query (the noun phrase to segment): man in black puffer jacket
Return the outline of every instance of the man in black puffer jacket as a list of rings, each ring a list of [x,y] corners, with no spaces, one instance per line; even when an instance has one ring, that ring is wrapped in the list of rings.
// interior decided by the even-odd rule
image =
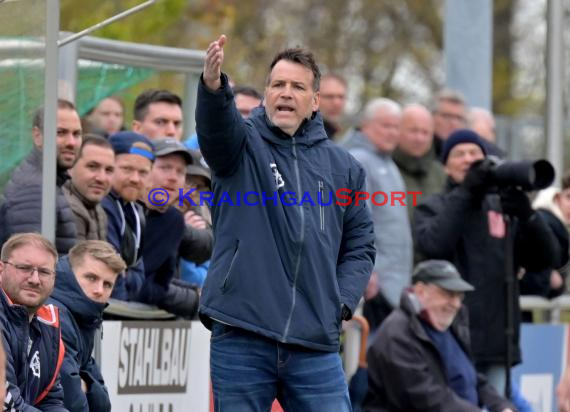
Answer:
[[[5,189],[0,210],[0,243],[4,243],[12,234],[28,232],[41,232],[42,184],[42,169],[43,123],[44,111],[41,107],[34,116],[32,133],[34,142],[34,149],[14,171]],[[69,177],[67,171],[75,163],[82,140],[82,130],[79,116],[72,102],[60,99],[58,103],[57,120],[57,176],[56,199],[56,235],[55,244],[59,255],[67,253],[77,240],[76,230],[73,213],[62,190],[63,185]]]
[[[66,347],[65,356],[60,372],[64,395],[64,403],[69,412],[107,412],[111,410],[110,400],[101,372],[92,355],[96,330],[101,327],[103,314],[118,274],[125,270],[126,265],[113,246],[104,241],[91,240],[80,242],[70,250],[69,255],[58,261],[55,287],[48,302],[57,306],[60,311],[62,330],[62,337]]]
[[[477,368],[488,376],[490,382],[501,393],[505,393],[507,354],[511,351],[510,366],[521,362],[519,343],[520,315],[517,272],[521,266],[528,271],[539,271],[552,265],[552,251],[556,250],[553,238],[542,218],[534,212],[525,193],[512,187],[500,194],[492,193],[491,163],[485,158],[486,146],[480,137],[473,131],[463,129],[452,133],[445,143],[443,154],[445,169],[449,177],[445,193],[432,195],[416,208],[414,218],[414,233],[418,250],[425,257],[431,259],[444,259],[454,263],[463,278],[475,287],[475,291],[467,297],[465,303],[469,310],[473,353]],[[509,348],[506,341],[507,317],[510,312],[513,329]],[[507,298],[507,278],[512,284],[511,299]],[[506,275],[505,271],[509,260],[512,264],[512,272]],[[512,247],[512,255],[507,255],[507,247]],[[509,299],[513,305],[508,307]]]

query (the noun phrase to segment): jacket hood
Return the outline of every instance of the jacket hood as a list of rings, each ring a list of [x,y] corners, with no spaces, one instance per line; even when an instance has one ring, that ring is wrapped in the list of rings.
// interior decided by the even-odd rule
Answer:
[[[59,260],[56,269],[57,270],[55,285],[51,297],[64,305],[67,310],[71,312],[82,327],[93,328],[99,327],[102,321],[102,315],[103,311],[108,305],[91,300],[82,290],[71,268],[68,257],[66,256]]]
[[[260,106],[253,109],[250,117],[245,124],[251,123],[260,133],[263,138],[275,144],[279,145],[290,146],[292,142],[291,136],[287,134],[282,130],[271,122],[266,112],[265,107]],[[309,147],[314,145],[324,140],[328,140],[324,127],[322,118],[320,112],[313,112],[311,118],[303,121],[294,135],[297,144],[305,145]]]
[[[540,191],[534,201],[533,201],[532,205],[535,210],[541,209],[546,210],[550,212],[555,216],[563,223],[566,228],[570,227],[570,222],[567,222],[561,210],[554,200],[556,194],[560,193],[560,189],[552,187]]]
[[[404,290],[401,295],[400,302],[400,307],[407,315],[412,316],[417,316],[421,312],[422,308],[421,304],[414,293],[411,287]]]

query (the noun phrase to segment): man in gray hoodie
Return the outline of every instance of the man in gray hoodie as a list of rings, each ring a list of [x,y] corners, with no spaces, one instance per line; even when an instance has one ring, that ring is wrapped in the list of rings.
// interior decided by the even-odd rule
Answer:
[[[407,196],[400,202],[394,198],[401,197],[400,193],[406,193],[406,188],[400,172],[392,159],[392,153],[399,142],[401,111],[400,105],[390,99],[376,98],[366,104],[361,118],[360,127],[350,132],[342,143],[362,165],[366,172],[366,186],[370,196],[368,200],[374,224],[376,253],[376,261],[373,274],[367,290],[367,301],[364,312],[373,329],[378,326],[394,307],[398,307],[401,292],[410,283],[413,260],[413,245],[410,224],[405,203],[414,201],[412,196]]]

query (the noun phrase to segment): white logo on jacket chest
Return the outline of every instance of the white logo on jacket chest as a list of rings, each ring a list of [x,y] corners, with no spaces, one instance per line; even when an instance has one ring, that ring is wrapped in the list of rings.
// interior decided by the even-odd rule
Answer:
[[[35,377],[40,378],[40,362],[39,353],[40,352],[36,351],[33,356],[30,363],[30,368],[32,372]]]
[[[275,181],[276,189],[278,189],[284,186],[284,181],[277,167],[276,163],[270,163],[271,170]]]

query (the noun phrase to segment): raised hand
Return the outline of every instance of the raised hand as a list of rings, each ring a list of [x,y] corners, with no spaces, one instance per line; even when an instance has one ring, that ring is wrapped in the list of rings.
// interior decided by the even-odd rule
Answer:
[[[211,91],[217,90],[221,85],[221,67],[223,62],[224,56],[223,48],[226,42],[226,35],[221,35],[218,40],[213,42],[208,46],[207,53],[204,65],[203,78],[205,84]]]

